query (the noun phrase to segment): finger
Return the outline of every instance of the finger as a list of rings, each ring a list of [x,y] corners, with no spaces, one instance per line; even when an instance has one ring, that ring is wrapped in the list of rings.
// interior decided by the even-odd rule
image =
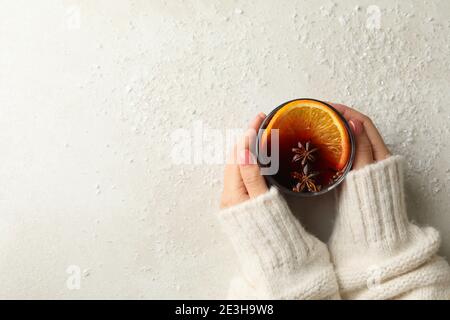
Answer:
[[[226,164],[224,172],[224,189],[229,188],[230,190],[241,189],[243,186],[245,190],[245,188],[240,174],[239,168],[239,165],[237,157],[238,149],[237,151],[237,146],[236,144],[233,148],[231,153],[229,162]]]
[[[236,159],[237,150],[237,146],[235,145],[231,153],[230,157],[230,161],[226,164],[224,172],[224,183],[222,195],[221,200],[221,208],[225,208],[245,201],[249,199],[245,185],[242,179],[238,163]]]
[[[364,128],[371,143],[374,155],[374,160],[376,161],[380,161],[385,159],[389,157],[390,156],[390,152],[385,143],[378,130],[370,118],[366,118],[366,120],[364,123]]]
[[[241,176],[250,198],[256,197],[268,191],[267,185],[262,175],[261,175],[259,166],[256,163],[255,157],[253,155],[248,149],[245,149],[240,151],[240,163],[241,163],[239,167]]]
[[[244,202],[249,199],[249,196],[241,175],[239,167],[238,152],[238,144],[235,144],[232,149],[230,153],[229,158],[225,167],[224,174],[224,182],[223,189],[220,206],[223,209]]]
[[[246,149],[252,149],[256,140],[257,132],[261,124],[264,120],[266,116],[264,113],[259,113],[249,124],[248,128],[242,137],[238,140],[236,152],[236,156],[242,151]],[[235,159],[238,161],[234,163],[236,163],[240,164],[240,159]]]
[[[359,120],[353,119],[349,121],[349,123],[355,136],[355,143],[356,147],[355,154],[355,159],[353,165],[354,170],[360,169],[367,165],[372,164],[374,160],[371,143],[365,131],[363,124]]]
[[[246,149],[251,149],[254,145],[258,131],[262,123],[266,117],[266,115],[265,114],[261,112],[250,122],[247,130],[244,135],[243,139],[241,140],[240,145],[238,148],[239,150]]]
[[[224,188],[222,196],[221,207],[226,207],[229,201],[233,204],[242,202],[249,198],[246,187],[243,181],[239,167],[238,150],[247,149],[251,144],[249,143],[254,143],[255,135],[253,134],[260,126],[266,115],[261,113],[251,121],[249,125],[249,129],[244,136],[233,148],[230,153],[224,172]]]
[[[333,107],[339,112],[341,113],[343,117],[347,120],[349,120],[349,117],[348,110],[352,109],[342,104],[340,104],[329,102],[325,102],[327,103]]]
[[[367,136],[372,145],[374,160],[379,161],[386,159],[390,156],[390,152],[385,143],[378,130],[371,119],[367,116],[361,113],[356,110],[341,104],[329,103],[343,115],[346,120],[354,119],[360,121],[363,125]]]
[[[244,135],[237,143],[233,148],[230,154],[225,170],[225,177],[224,181],[227,180],[227,177],[235,178],[236,176],[240,178],[239,167],[239,161],[237,158],[238,150],[248,149],[251,144],[255,142],[256,136],[256,132],[267,115],[261,112],[249,123],[248,129]],[[239,181],[243,179],[230,179],[234,182],[240,185]]]
[[[256,131],[258,130],[261,124],[264,120],[266,118],[266,114],[262,112],[260,112],[250,123],[248,127],[248,128],[253,129]]]

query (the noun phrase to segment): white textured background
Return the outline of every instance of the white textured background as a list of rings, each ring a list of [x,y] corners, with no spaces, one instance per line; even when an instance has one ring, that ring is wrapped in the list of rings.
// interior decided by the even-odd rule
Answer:
[[[405,155],[408,161],[407,185],[410,214],[421,223],[433,225],[441,231],[443,242],[442,254],[450,258],[449,141],[450,106],[450,1],[352,1],[231,0],[163,1],[50,1],[0,0],[0,298],[224,298],[229,279],[238,267],[231,247],[220,231],[213,214],[217,210],[222,178],[222,165],[174,165],[171,159],[171,132],[177,128],[193,129],[195,121],[202,121],[206,127],[222,129],[243,126],[258,110],[267,112],[284,101],[298,97],[309,97],[351,104],[371,116],[379,127],[393,151]],[[325,239],[332,224],[333,205],[331,194],[323,201],[311,200],[291,204],[312,232]],[[69,265],[79,266],[82,272],[81,289],[69,290],[66,285]],[[370,22],[374,17],[368,5],[377,5],[381,12],[381,29],[373,28]]]

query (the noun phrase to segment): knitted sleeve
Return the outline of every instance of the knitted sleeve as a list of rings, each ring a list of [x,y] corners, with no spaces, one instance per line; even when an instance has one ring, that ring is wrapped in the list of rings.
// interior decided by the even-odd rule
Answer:
[[[402,173],[402,157],[395,156],[349,174],[339,191],[337,220],[329,245],[331,256],[335,266],[341,297],[347,299],[450,299],[450,269],[446,261],[436,255],[440,242],[439,234],[435,229],[428,227],[420,228],[407,219]]]
[[[236,299],[324,299],[339,298],[337,283],[326,245],[313,236],[306,232],[292,214],[285,201],[276,189],[272,188],[269,192],[249,201],[221,211],[218,215],[224,230],[229,237],[240,262],[241,268],[241,274],[232,281],[229,293],[229,298]]]

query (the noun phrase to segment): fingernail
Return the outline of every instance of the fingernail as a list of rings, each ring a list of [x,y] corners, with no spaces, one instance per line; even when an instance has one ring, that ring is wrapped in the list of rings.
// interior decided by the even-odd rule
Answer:
[[[355,135],[359,135],[363,130],[363,127],[361,122],[357,120],[349,120],[349,124],[352,129],[352,130]]]
[[[246,150],[242,150],[239,155],[239,164],[244,166],[256,163],[253,155],[248,149],[244,149]]]
[[[351,120],[350,119],[349,124],[353,132],[356,133],[356,127],[353,121]]]
[[[262,118],[260,119],[265,119],[266,118],[266,114],[264,112],[260,112],[258,115],[258,117]]]

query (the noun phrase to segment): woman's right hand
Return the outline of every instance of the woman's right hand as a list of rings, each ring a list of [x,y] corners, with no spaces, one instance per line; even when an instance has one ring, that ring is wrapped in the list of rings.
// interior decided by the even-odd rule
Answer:
[[[249,125],[248,129],[245,134],[234,147],[225,167],[224,180],[224,186],[221,199],[221,208],[225,208],[233,206],[265,193],[269,190],[263,176],[261,175],[259,167],[254,156],[249,149],[251,145],[255,143],[256,136],[259,128],[266,116],[264,113],[259,113]]]
[[[365,166],[388,158],[391,154],[379,132],[370,118],[363,114],[347,106],[340,104],[330,103],[334,108],[340,112],[349,123],[355,136],[356,152],[353,166],[353,170],[361,169]]]

